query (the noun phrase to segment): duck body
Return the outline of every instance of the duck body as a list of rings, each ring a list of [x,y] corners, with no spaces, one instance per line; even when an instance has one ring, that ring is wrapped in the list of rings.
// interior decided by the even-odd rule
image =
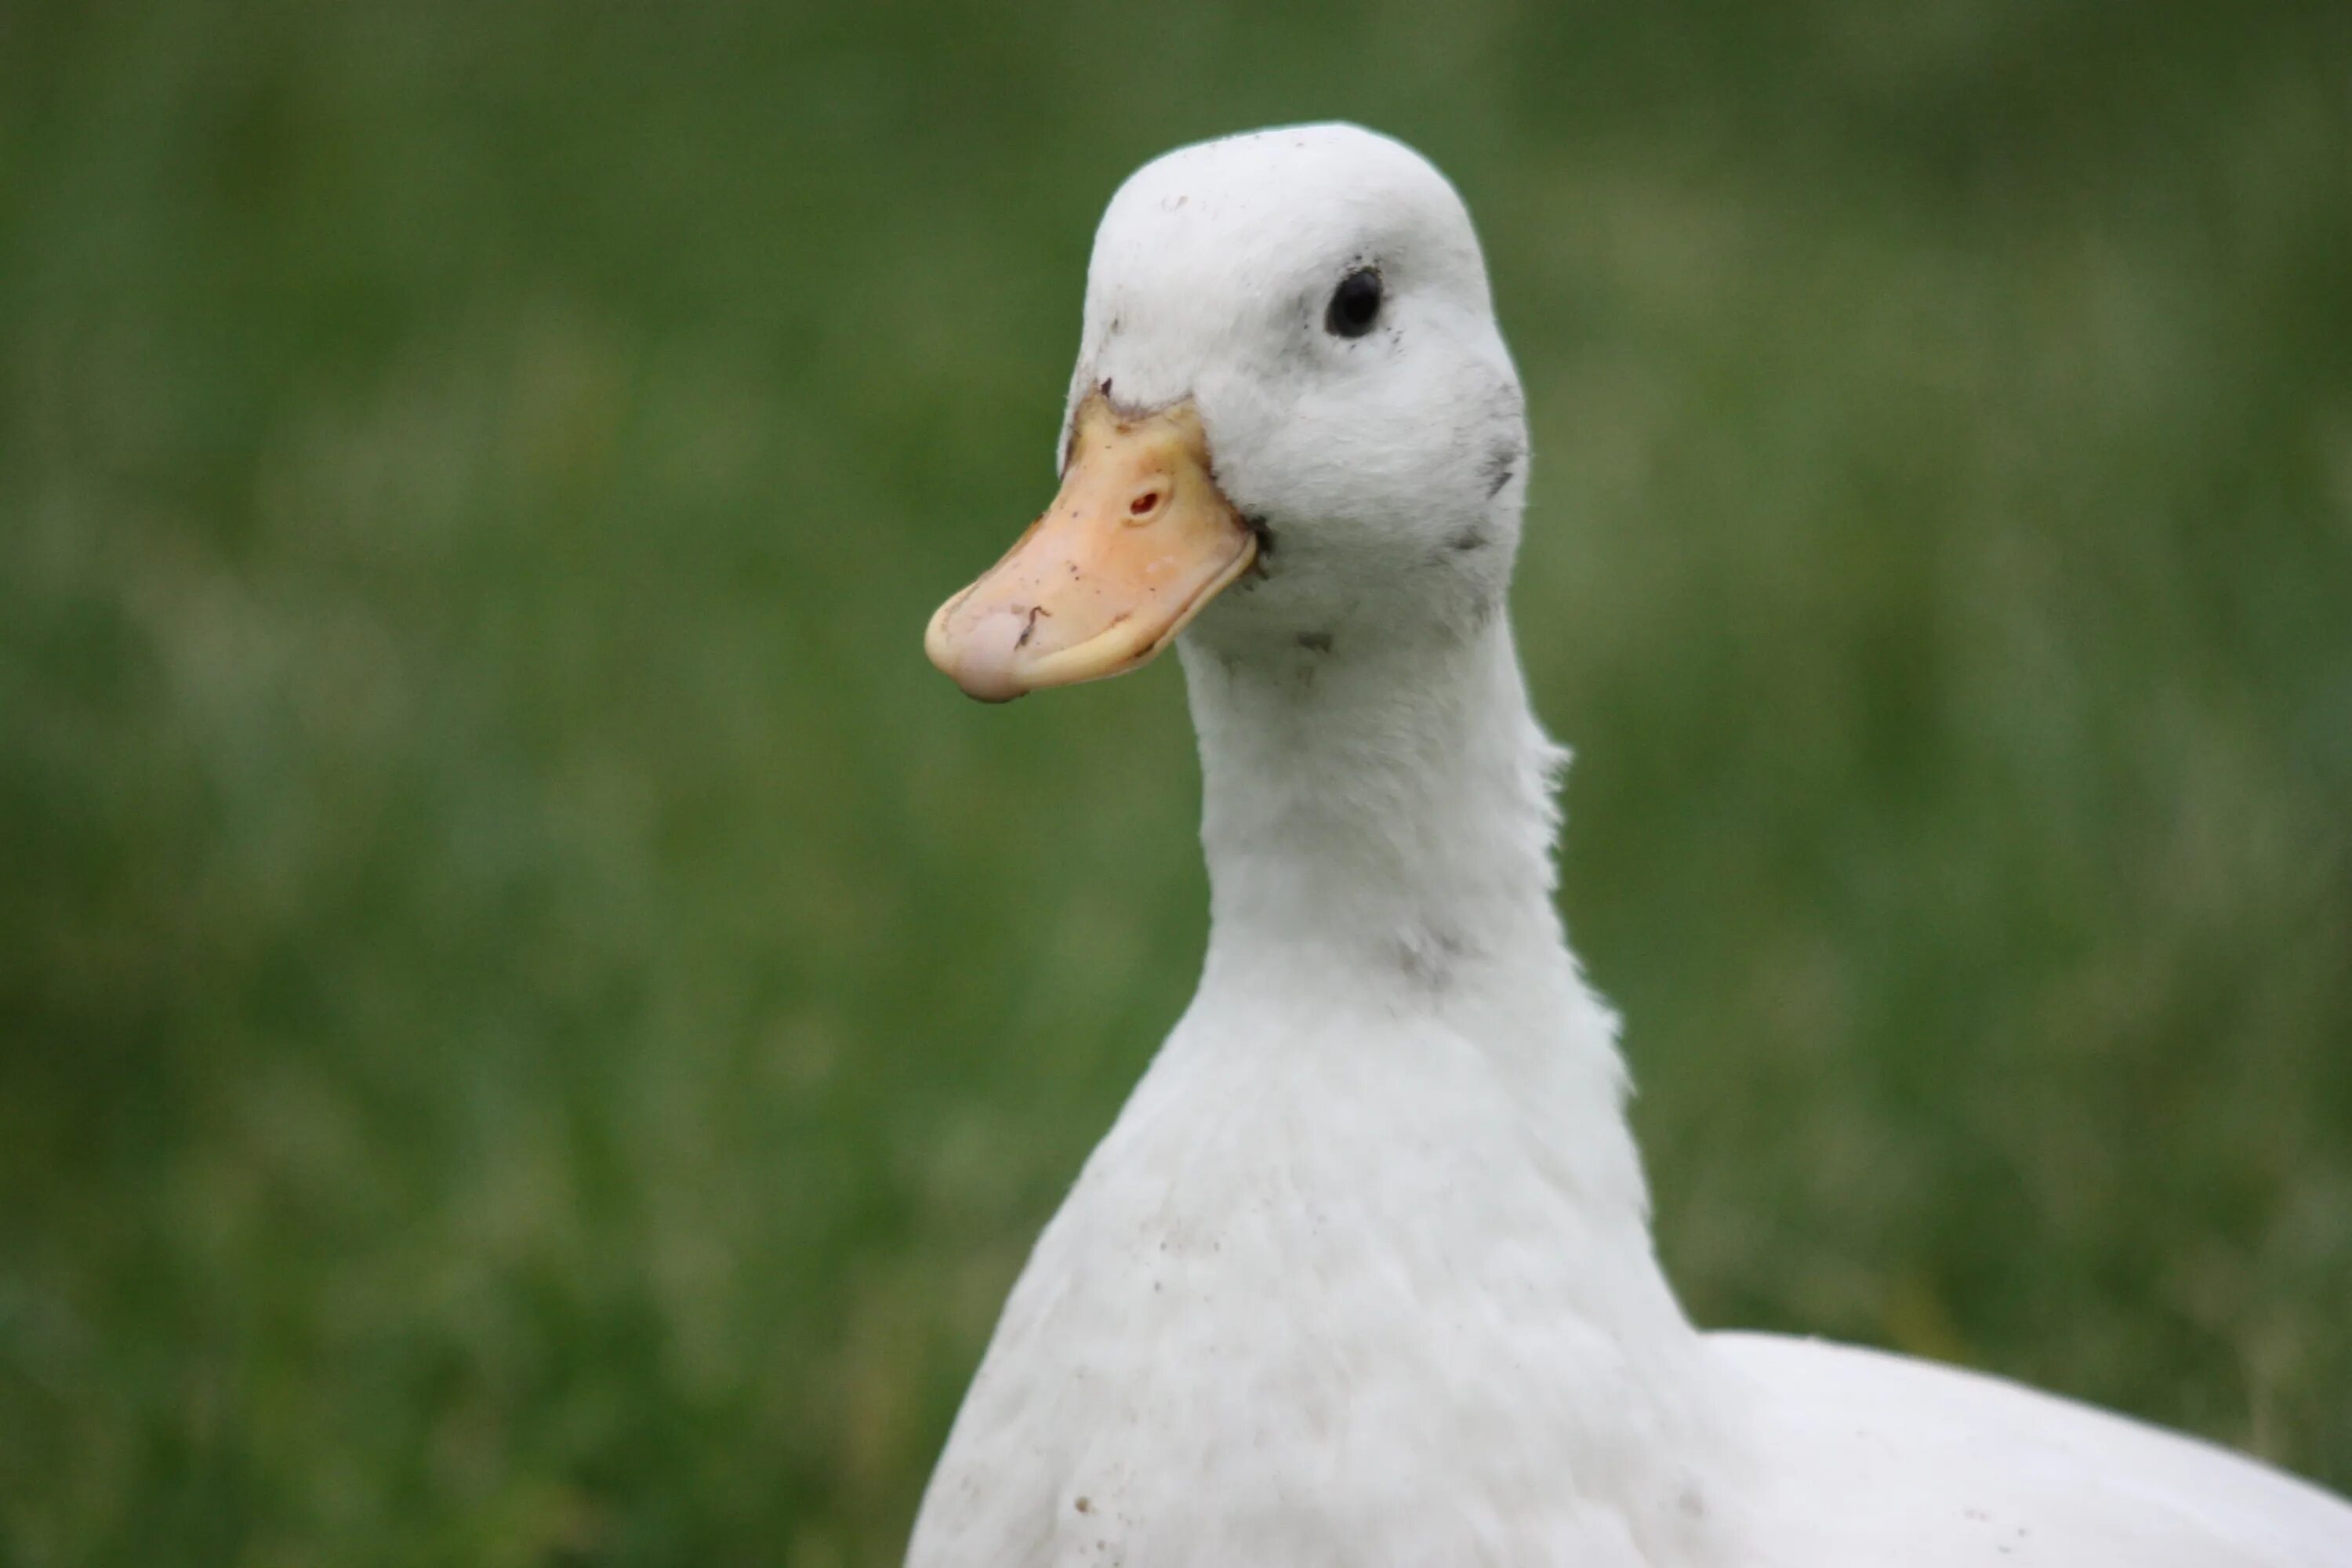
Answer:
[[[1695,1331],[1655,1261],[1612,1017],[1582,980],[1552,902],[1559,752],[1532,718],[1504,604],[1527,482],[1525,420],[1467,219],[1449,185],[1412,153],[1354,127],[1307,127],[1191,148],[1146,167],[1119,192],[1097,237],[1065,443],[1065,494],[1003,564],[940,611],[931,654],[971,692],[992,698],[1125,668],[1171,642],[1181,650],[1201,752],[1213,930],[1198,994],[1041,1239],[1014,1289],[928,1489],[908,1556],[914,1568],[1493,1563],[1662,1568],[2051,1563],[2074,1568],[2312,1568],[2352,1563],[2352,1506],[2244,1458],[1986,1378],[1814,1342]],[[1192,542],[1167,559],[1134,555],[1171,505]],[[1077,531],[1098,491],[1114,521]],[[1213,501],[1249,533],[1215,533]]]
[[[2324,1568],[2352,1562],[2352,1506],[2315,1486],[2227,1450],[1991,1376],[1864,1349],[1772,1335],[1717,1331],[1702,1338],[1728,1377],[1726,1387],[1749,1453],[1741,1547],[1727,1562],[1851,1568],[1890,1563],[1917,1568]]]

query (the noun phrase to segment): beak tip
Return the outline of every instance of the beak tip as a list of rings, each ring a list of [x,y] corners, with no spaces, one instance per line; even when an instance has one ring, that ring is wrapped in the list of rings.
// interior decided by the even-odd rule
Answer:
[[[1017,625],[1008,627],[996,623],[1019,619],[1001,616],[966,616],[957,625],[952,613],[968,595],[960,595],[940,609],[926,632],[925,651],[933,665],[975,700],[991,703],[1006,703],[1033,689],[1021,672]]]

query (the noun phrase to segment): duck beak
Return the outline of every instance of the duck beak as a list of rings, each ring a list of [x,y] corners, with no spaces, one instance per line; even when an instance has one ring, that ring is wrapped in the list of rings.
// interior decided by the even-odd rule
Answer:
[[[1100,679],[1138,668],[1160,653],[1213,597],[1249,569],[1258,555],[1257,539],[1213,479],[1205,434],[1190,401],[1139,418],[1123,418],[1099,393],[1088,395],[1077,412],[1063,486],[1052,504],[992,569],[941,606],[929,623],[924,645],[932,662],[976,700],[1003,702],[1032,690]]]

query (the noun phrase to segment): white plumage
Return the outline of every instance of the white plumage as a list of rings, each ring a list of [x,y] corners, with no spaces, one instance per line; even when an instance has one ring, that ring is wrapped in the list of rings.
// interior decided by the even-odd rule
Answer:
[[[1097,393],[1122,409],[1195,408],[1220,490],[1272,546],[1263,570],[1205,605],[1179,644],[1200,739],[1213,926],[1198,994],[1042,1238],[1014,1290],[925,1498],[908,1562],[931,1565],[1537,1564],[1842,1568],[2045,1563],[2069,1568],[2342,1568],[2352,1563],[2352,1506],[2251,1460],[1994,1380],[1850,1348],[1692,1329],[1654,1258],[1641,1166],[1625,1121],[1614,1019],[1583,984],[1553,908],[1554,781],[1563,758],[1531,718],[1504,603],[1526,486],[1526,422],[1468,216],[1446,181],[1410,150],[1350,126],[1269,132],[1178,151],[1140,170],[1117,195],[1097,236],[1071,411]],[[1339,279],[1371,268],[1382,285],[1378,321],[1360,337],[1335,332],[1326,309]]]

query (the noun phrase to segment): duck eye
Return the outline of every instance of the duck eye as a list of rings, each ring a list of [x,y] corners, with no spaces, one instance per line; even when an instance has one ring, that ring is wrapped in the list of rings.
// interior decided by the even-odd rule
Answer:
[[[1376,321],[1383,298],[1383,285],[1378,269],[1361,267],[1347,274],[1334,290],[1326,312],[1325,328],[1336,336],[1352,339],[1366,335]]]

